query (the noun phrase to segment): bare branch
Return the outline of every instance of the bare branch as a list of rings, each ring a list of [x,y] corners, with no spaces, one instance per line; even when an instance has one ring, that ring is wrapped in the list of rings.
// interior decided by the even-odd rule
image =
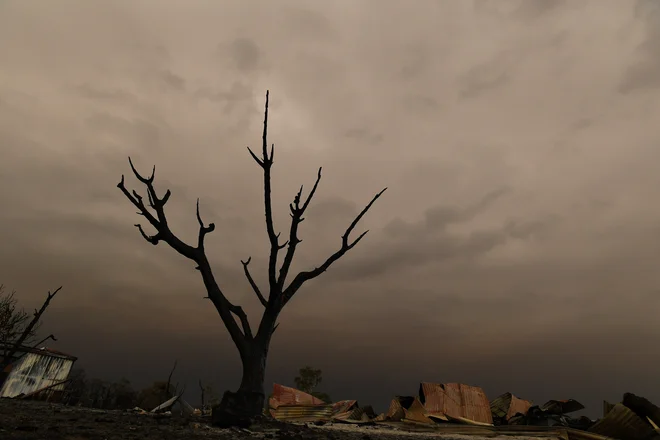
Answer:
[[[249,152],[253,158],[259,165],[263,167],[264,166],[264,162],[256,156],[254,152],[249,148],[251,147],[247,147],[247,148]]]
[[[249,152],[253,158],[263,169],[264,181],[264,202],[267,232],[270,244],[270,251],[268,267],[269,283],[271,295],[276,291],[276,286],[278,285],[276,273],[277,269],[277,259],[279,251],[285,246],[279,246],[278,236],[275,232],[272,210],[271,183],[271,168],[273,163],[274,151],[274,144],[271,145],[270,158],[268,152],[268,143],[267,139],[268,125],[269,90],[266,93],[266,100],[264,112],[264,117],[262,139],[262,157],[258,158],[252,150],[248,147]]]
[[[290,205],[291,225],[289,239],[288,241],[289,245],[279,272],[278,283],[278,290],[282,291],[295,254],[297,245],[303,241],[297,235],[299,224],[304,220],[303,216],[313,197],[318,187],[321,177],[322,168],[319,168],[316,181],[311,191],[302,205],[300,205],[302,195],[303,187],[301,186],[293,201]]]
[[[136,224],[133,226],[137,227],[142,236],[145,240],[153,245],[157,245],[161,239],[160,232],[152,236],[147,235],[140,224]]]
[[[150,185],[153,183],[155,176],[155,164],[153,167],[151,176],[149,178],[145,178],[141,176],[134,166],[129,156],[129,164],[134,174],[138,180],[146,185]]]
[[[23,330],[20,336],[13,344],[12,348],[4,356],[0,363],[0,371],[7,367],[16,353],[25,342],[33,333],[33,331],[38,324],[41,318],[51,301],[62,288],[61,286],[51,293],[50,291],[49,291],[45,300],[40,309],[34,311],[33,318],[27,326]]]
[[[372,206],[379,197],[385,192],[387,188],[385,188],[377,193],[352,222],[342,236],[342,244],[339,250],[333,254],[321,265],[309,271],[302,271],[297,275],[283,293],[282,306],[284,306],[306,281],[317,277],[327,270],[334,262],[338,260],[357,244],[369,231],[366,231],[361,234],[353,241],[349,243],[350,234],[360,220]]]
[[[262,148],[263,160],[265,164],[269,162],[272,166],[272,161],[274,145],[272,146],[271,151],[271,156],[270,160],[268,157],[267,144],[268,144],[267,139],[267,125],[268,119],[269,97],[269,89],[266,92],[266,98],[264,114],[264,118],[262,138]]]
[[[52,334],[49,335],[41,340],[35,344],[34,344],[32,348],[36,348],[40,345],[44,343],[46,341],[50,339],[50,340],[57,341],[57,338]]]
[[[238,317],[242,327],[244,336],[248,340],[253,339],[251,328],[246,314],[243,310],[242,307],[230,304],[229,309],[232,313]]]
[[[156,228],[160,226],[158,221],[151,212],[149,212],[143,202],[142,198],[137,192],[133,190],[132,194],[126,189],[125,184],[124,175],[122,175],[121,180],[117,186],[124,194],[135,207],[139,209],[139,214],[144,216],[148,220],[150,224]]]
[[[199,385],[201,393],[201,406],[202,412],[204,411],[205,407],[205,392],[201,379],[199,379]]]
[[[196,216],[200,227],[198,241],[198,249],[203,249],[204,245],[204,239],[207,234],[215,230],[215,224],[211,223],[206,227],[205,227],[200,214],[199,207],[199,197],[196,204]]]
[[[169,398],[173,396],[170,392],[171,379],[176,368],[177,367],[178,359],[175,359],[174,365],[173,366],[169,374],[166,386],[166,391],[165,389],[166,394],[166,398]]]
[[[164,209],[165,204],[172,193],[168,189],[163,197],[159,198],[153,185],[155,173],[155,166],[147,179],[138,173],[132,161],[129,156],[129,164],[137,179],[146,186],[150,206],[155,210],[155,215],[146,207],[142,198],[136,191],[130,192],[126,189],[124,175],[117,186],[133,205],[138,209],[138,213],[146,218],[157,232],[154,236],[148,236],[140,225],[136,225],[144,239],[155,245],[161,241],[165,242],[176,251],[196,263],[196,269],[200,271],[208,293],[208,297],[213,303],[239,351],[243,353],[247,348],[247,340],[252,338],[248,322],[243,311],[228,301],[216,281],[204,252],[203,243],[205,235],[213,231],[215,226],[212,222],[208,226],[204,225],[199,212],[199,200],[197,204],[196,214],[200,228],[197,248],[182,241],[170,230]],[[232,314],[237,314],[241,320],[243,331],[234,318]]]
[[[245,261],[241,260],[246,278],[248,279],[248,281],[259,300],[264,307],[267,307],[267,301],[262,294],[259,288],[249,272],[248,266],[251,261],[251,256]]]
[[[321,179],[322,168],[321,166],[318,170],[317,178],[313,187],[304,203],[302,209],[300,210],[304,213],[312,199],[317,189],[319,183]]]
[[[159,201],[162,205],[165,205],[169,199],[171,195],[171,191],[168,189],[164,195]]]
[[[359,236],[354,242],[349,245],[348,241],[350,234],[361,219],[371,207],[375,202],[388,188],[385,188],[378,193],[377,193],[369,203],[359,214],[353,221],[348,228],[342,237],[342,247],[348,247],[347,251],[354,246],[366,233],[366,232]]]

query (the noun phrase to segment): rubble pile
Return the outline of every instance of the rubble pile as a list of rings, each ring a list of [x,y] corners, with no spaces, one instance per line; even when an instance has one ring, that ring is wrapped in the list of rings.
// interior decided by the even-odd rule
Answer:
[[[660,440],[660,408],[646,399],[630,393],[625,394],[621,403],[613,404],[604,402],[604,416],[599,420],[592,420],[586,417],[573,417],[570,415],[586,407],[573,399],[551,400],[539,406],[506,392],[490,402],[482,388],[464,384],[454,383],[439,384],[426,382],[420,384],[418,396],[394,396],[386,413],[377,415],[370,406],[361,407],[356,400],[344,400],[332,404],[324,402],[309,394],[275,383],[267,414],[277,420],[297,423],[370,425],[393,426],[400,424],[427,428],[444,433],[484,436],[526,434],[551,435],[568,440],[608,440]]]
[[[244,427],[276,423],[291,426],[295,425],[329,429],[375,429],[379,431],[392,430],[485,438],[497,436],[528,436],[524,438],[553,438],[565,440],[660,440],[660,408],[644,398],[627,392],[620,403],[603,402],[603,417],[597,420],[572,415],[586,407],[574,399],[554,400],[538,405],[507,392],[492,400],[488,399],[482,388],[459,383],[438,383],[422,382],[416,395],[394,396],[386,413],[377,414],[369,405],[359,405],[357,400],[343,400],[330,403],[297,389],[274,383],[272,396],[268,399],[268,407],[261,418],[247,420]],[[183,399],[182,394],[178,394],[150,410],[135,408],[128,412],[140,416],[150,415],[155,419],[181,414],[192,420],[199,426],[223,425],[213,410],[213,414],[195,408]],[[26,394],[22,393],[8,399],[16,401],[33,400],[43,390],[38,389]]]

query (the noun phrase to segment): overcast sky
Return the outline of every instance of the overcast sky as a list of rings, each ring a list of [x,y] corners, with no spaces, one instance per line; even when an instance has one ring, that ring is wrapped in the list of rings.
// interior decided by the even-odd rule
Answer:
[[[598,415],[602,398],[617,401],[628,390],[660,402],[657,378],[660,298],[660,129],[660,4],[655,1],[586,0],[294,1],[3,1],[0,5],[0,184],[0,281],[16,291],[26,308],[38,306],[49,289],[65,286],[48,311],[43,330],[60,338],[55,347],[78,356],[88,375],[111,379],[127,376],[138,388],[166,377],[173,361],[179,359],[178,381],[188,384],[187,398],[197,400],[197,378],[223,389],[238,387],[239,359],[193,265],[163,243],[155,247],[143,241],[133,224],[143,220],[115,186],[125,173],[129,187],[144,191],[131,175],[127,155],[146,173],[156,164],[156,189],[173,191],[167,210],[172,228],[183,240],[196,241],[195,199],[200,196],[202,217],[218,227],[206,240],[216,277],[232,301],[244,306],[256,326],[262,309],[243,276],[240,260],[252,256],[252,273],[264,285],[268,242],[264,226],[261,173],[245,146],[260,147],[265,90],[271,90],[270,139],[277,149],[273,177],[277,230],[288,231],[288,205],[300,184],[312,187],[318,166],[324,166],[323,178],[300,234],[302,239],[295,268],[303,270],[319,263],[340,245],[340,236],[357,211],[382,187],[390,187],[357,228],[372,232],[332,269],[300,291],[282,315],[269,357],[267,383],[291,384],[298,368],[308,363],[324,371],[323,389],[336,399],[355,398],[383,410],[394,394],[415,394],[419,381],[460,382],[482,386],[491,399],[506,390],[539,403],[551,398],[576,398]]]

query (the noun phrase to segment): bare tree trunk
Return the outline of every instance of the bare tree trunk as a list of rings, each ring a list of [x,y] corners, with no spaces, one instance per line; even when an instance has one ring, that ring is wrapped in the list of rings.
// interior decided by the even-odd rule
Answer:
[[[249,424],[252,417],[262,414],[265,407],[266,394],[264,388],[265,377],[269,348],[278,313],[264,313],[258,333],[247,345],[245,349],[241,351],[242,375],[240,386],[236,392],[226,391],[223,396],[221,403],[213,410],[213,419],[215,424],[221,425]]]
[[[264,383],[267,359],[268,352],[268,348],[262,347],[255,343],[251,348],[249,353],[242,357],[243,371],[241,382],[236,394],[240,401],[244,402],[246,411],[251,414],[260,414],[264,408],[265,398]]]
[[[199,385],[201,393],[201,407],[202,413],[205,409],[205,392],[201,379],[199,379]]]

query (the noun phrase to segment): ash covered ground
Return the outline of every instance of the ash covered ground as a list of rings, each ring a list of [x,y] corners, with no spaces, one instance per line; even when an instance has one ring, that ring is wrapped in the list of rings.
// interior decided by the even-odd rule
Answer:
[[[174,415],[147,415],[124,411],[109,411],[60,405],[41,402],[0,399],[0,440],[155,440],[184,439],[189,440],[206,439],[239,440],[258,439],[281,440],[410,440],[416,438],[422,439],[467,440],[497,439],[520,440],[551,440],[559,437],[539,436],[503,436],[491,437],[440,434],[424,432],[409,432],[407,428],[394,429],[390,427],[361,426],[334,424],[321,426],[275,422],[260,423],[247,429],[220,429],[211,426],[208,420],[200,417]]]

